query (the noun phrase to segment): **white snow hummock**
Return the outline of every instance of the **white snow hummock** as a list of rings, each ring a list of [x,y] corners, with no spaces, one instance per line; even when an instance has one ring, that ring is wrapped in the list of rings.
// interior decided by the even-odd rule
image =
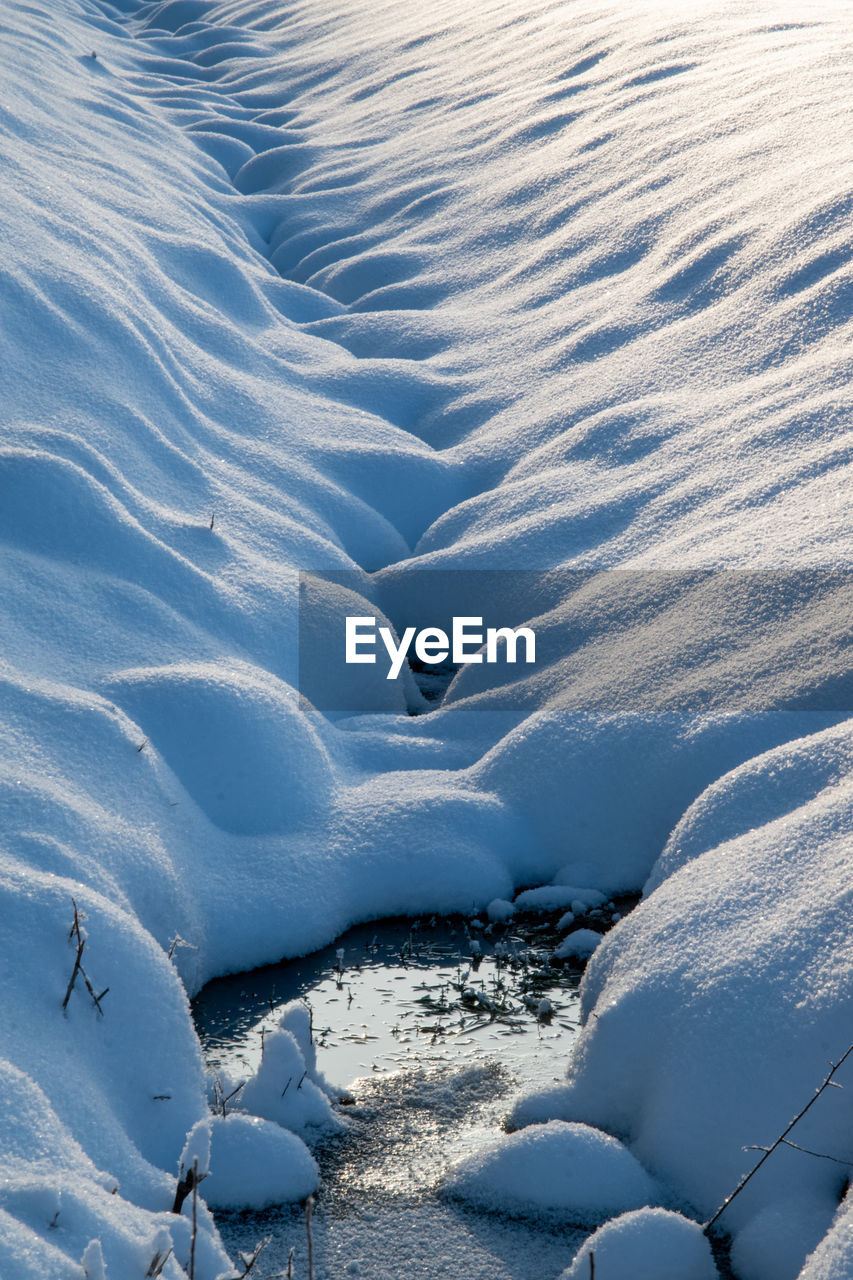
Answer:
[[[574,1224],[593,1225],[627,1210],[658,1202],[661,1193],[642,1166],[618,1140],[589,1126],[553,1121],[547,1124],[533,1126],[505,1137],[496,1144],[463,1159],[453,1167],[443,1182],[445,1192],[480,1208],[509,1214],[542,1215]]]
[[[319,1184],[319,1171],[315,1160],[300,1138],[278,1125],[254,1116],[235,1112],[224,1116],[214,1116],[204,1122],[210,1129],[211,1161],[210,1173],[201,1185],[200,1193],[211,1207],[237,1210],[248,1209],[259,1210],[271,1205],[303,1200],[316,1191]]]
[[[583,1244],[570,1267],[564,1272],[562,1280],[588,1280],[591,1275],[602,1280],[717,1280],[718,1274],[708,1241],[704,1237],[700,1226],[670,1211],[659,1208],[644,1208],[616,1217],[594,1232]],[[590,1256],[594,1262],[594,1273],[591,1268]]]
[[[290,1002],[280,1020],[279,1027],[264,1037],[262,1058],[254,1075],[250,1077],[236,1100],[236,1107],[276,1123],[303,1136],[341,1127],[343,1123],[333,1109],[331,1099],[336,1095],[316,1069],[316,1048],[311,1039],[309,1011],[301,1002]]]
[[[505,899],[496,898],[486,905],[486,913],[489,920],[493,922],[505,922],[512,918],[516,910],[516,904]]]
[[[559,959],[573,958],[578,959],[588,959],[602,940],[602,935],[596,931],[584,928],[572,930],[554,952],[555,957]]]

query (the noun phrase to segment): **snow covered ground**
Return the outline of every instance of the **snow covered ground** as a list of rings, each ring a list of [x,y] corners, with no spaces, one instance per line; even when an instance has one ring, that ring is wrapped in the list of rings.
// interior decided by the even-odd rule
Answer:
[[[742,647],[724,674],[746,688],[784,668],[787,706],[825,691],[824,710],[577,710],[576,690],[619,679],[624,648],[598,663],[624,619],[607,606],[610,575],[549,609],[543,627],[586,624],[579,658],[531,677],[516,710],[494,710],[488,690],[463,671],[439,710],[410,717],[416,689],[367,672],[374,714],[332,718],[305,706],[296,687],[298,571],[340,569],[356,574],[364,613],[410,608],[411,569],[850,569],[851,4],[836,3],[566,4],[243,0],[7,0],[2,12],[2,449],[0,471],[2,920],[0,1276],[130,1279],[171,1249],[160,1274],[173,1280],[188,1266],[190,1218],[169,1213],[187,1134],[207,1116],[205,1078],[186,998],[208,978],[324,945],[354,921],[391,913],[470,909],[539,882],[609,894],[647,886],[644,901],[594,953],[584,991],[588,1019],[564,1087],[523,1104],[515,1119],[593,1126],[623,1146],[672,1205],[705,1221],[756,1158],[743,1147],[773,1141],[850,1043],[850,699],[837,610],[784,586],[775,605],[788,630]],[[848,1095],[829,1089],[794,1136],[804,1151],[778,1150],[724,1217],[741,1280],[851,1280],[853,1210],[838,1209],[853,1162]],[[708,1260],[692,1227],[643,1209],[602,1229],[600,1280],[629,1276],[631,1248],[707,1275]],[[666,591],[637,615],[638,645],[655,635],[650,688],[687,688],[697,661]],[[199,1280],[229,1269],[205,1208],[194,1261]],[[223,1129],[212,1147],[280,1149],[266,1122]],[[75,957],[72,898],[83,914],[84,966],[102,1015],[79,976],[62,1011]],[[332,661],[333,632],[317,628],[312,662]],[[689,605],[713,632],[715,598],[699,594]],[[335,618],[342,601],[318,578],[314,588]],[[716,679],[715,650],[699,655]]]

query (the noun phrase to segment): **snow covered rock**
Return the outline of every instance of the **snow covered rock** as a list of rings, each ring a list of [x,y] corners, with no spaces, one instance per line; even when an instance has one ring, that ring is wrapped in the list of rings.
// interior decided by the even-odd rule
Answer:
[[[446,1193],[489,1211],[534,1216],[541,1215],[583,1225],[594,1225],[622,1211],[657,1202],[660,1194],[656,1184],[631,1153],[613,1137],[585,1125],[554,1121],[509,1135],[491,1147],[463,1159],[450,1170],[443,1184]]]

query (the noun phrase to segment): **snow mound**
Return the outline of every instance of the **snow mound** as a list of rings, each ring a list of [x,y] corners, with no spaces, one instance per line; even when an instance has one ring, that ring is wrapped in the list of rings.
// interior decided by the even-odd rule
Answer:
[[[250,1209],[259,1210],[273,1205],[303,1200],[317,1190],[320,1170],[305,1145],[296,1135],[260,1118],[234,1112],[226,1116],[215,1116],[203,1123],[210,1126],[210,1173],[201,1184],[200,1194],[211,1208],[239,1210]]]
[[[517,908],[525,910],[550,911],[570,907],[575,911],[574,904],[579,903],[578,913],[587,908],[600,907],[606,900],[605,894],[591,888],[579,888],[559,883],[521,892],[514,901]]]
[[[325,747],[299,711],[291,688],[256,670],[217,664],[186,664],[124,673],[111,680],[109,690],[135,718],[145,736],[168,763],[185,789],[212,823],[230,834],[263,835],[316,823],[328,806],[333,785],[331,767]]]
[[[486,909],[487,918],[492,922],[505,922],[512,918],[516,910],[516,904],[505,899],[496,898],[487,904]]]
[[[844,1028],[853,1020],[853,995],[849,984],[850,834],[853,735],[846,725],[769,752],[721,779],[687,813],[664,851],[653,891],[602,943],[587,966],[582,992],[582,1014],[588,1019],[573,1054],[565,1086],[519,1107],[515,1123],[552,1115],[631,1135],[631,1151],[707,1219],[759,1159],[754,1147],[771,1144],[807,1102],[849,1045]],[[794,1277],[831,1223],[850,1174],[851,1070],[847,1061],[835,1076],[842,1089],[827,1088],[789,1136],[796,1147],[779,1147],[721,1217],[720,1227],[732,1235],[736,1271],[752,1280]]]
[[[462,1160],[452,1168],[444,1180],[444,1192],[488,1211],[537,1216],[542,1215],[577,1224],[592,1225],[623,1211],[656,1202],[660,1195],[652,1179],[629,1151],[613,1137],[585,1125],[555,1121],[510,1135],[495,1145]]]
[[[835,1206],[827,1197],[804,1190],[800,1193],[774,1199],[762,1209],[739,1231],[731,1249],[732,1267],[740,1280],[763,1280],[770,1275],[776,1280],[795,1280],[800,1274],[804,1254],[812,1252],[830,1229],[835,1215]]]
[[[590,957],[602,940],[603,935],[593,930],[580,928],[571,932],[557,948],[554,953],[557,959],[573,958],[578,959],[586,959]]]
[[[341,1127],[343,1122],[332,1109],[333,1092],[316,1070],[316,1048],[311,1039],[309,1010],[299,1002],[292,1002],[285,1009],[277,1029],[264,1038],[262,1058],[257,1070],[241,1091],[237,1103],[240,1109],[277,1123],[303,1136]]]
[[[709,1244],[698,1225],[673,1212],[657,1208],[647,1208],[625,1213],[598,1229],[585,1241],[570,1267],[563,1273],[562,1280],[588,1280],[592,1274],[590,1258],[594,1260],[595,1280],[716,1280],[718,1275]]]

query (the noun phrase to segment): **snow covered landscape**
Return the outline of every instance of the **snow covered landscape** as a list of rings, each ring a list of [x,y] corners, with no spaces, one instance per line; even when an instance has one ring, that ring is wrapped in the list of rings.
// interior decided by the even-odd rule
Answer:
[[[484,1144],[456,1158],[435,1192],[488,1222],[554,1219],[591,1235],[531,1261],[555,1280],[853,1280],[853,1056],[821,1087],[853,1041],[853,431],[851,427],[853,5],[846,0],[663,0],[630,6],[606,0],[390,3],[386,0],[6,0],[1,9],[2,353],[0,744],[0,1279],[5,1280],[216,1280],[243,1275],[211,1212],[323,1200],[316,1145],[349,1125],[302,1004],[290,1002],[239,1097],[216,1113],[189,1001],[211,980],[324,948],[361,921],[452,913],[490,929],[533,911],[561,916],[556,963],[588,963],[580,990],[581,1029],[567,1040],[558,1081],[519,1096]],[[459,666],[431,684],[415,667],[341,666],[344,616],[370,617],[397,634],[483,611],[496,598],[537,635],[536,667]],[[716,1212],[813,1097],[814,1103],[718,1217]],[[439,1275],[430,1245],[393,1275]],[[342,1273],[380,1280],[364,1255]],[[457,1252],[440,1274],[474,1276]]]

